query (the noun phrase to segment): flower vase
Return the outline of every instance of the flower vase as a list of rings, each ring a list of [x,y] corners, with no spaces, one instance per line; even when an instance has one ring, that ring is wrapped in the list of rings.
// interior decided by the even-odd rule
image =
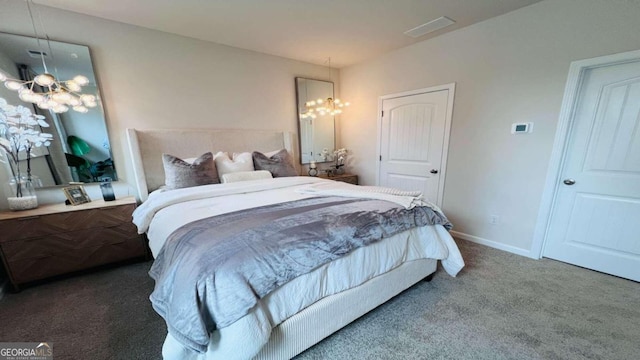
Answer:
[[[14,177],[6,184],[6,191],[8,204],[11,211],[17,211],[37,208],[38,204],[37,198],[33,182],[25,177]]]

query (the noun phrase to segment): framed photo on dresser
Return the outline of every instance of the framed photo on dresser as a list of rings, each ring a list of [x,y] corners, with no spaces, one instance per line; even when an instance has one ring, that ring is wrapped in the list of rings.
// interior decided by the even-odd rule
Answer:
[[[92,201],[87,194],[83,186],[81,185],[72,185],[63,188],[63,191],[67,199],[71,205],[77,205],[87,203]]]

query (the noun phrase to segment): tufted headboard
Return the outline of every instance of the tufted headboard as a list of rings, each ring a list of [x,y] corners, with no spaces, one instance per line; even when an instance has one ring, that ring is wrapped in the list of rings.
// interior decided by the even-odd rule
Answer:
[[[195,129],[127,129],[127,137],[134,170],[135,182],[140,200],[145,202],[149,193],[163,185],[165,180],[161,154],[166,153],[182,158],[197,157],[209,151],[214,154],[219,151],[234,152],[246,152],[257,151],[266,152],[286,148],[294,158],[294,163],[299,173],[299,155],[297,151],[295,134],[290,132],[261,130],[229,130]]]

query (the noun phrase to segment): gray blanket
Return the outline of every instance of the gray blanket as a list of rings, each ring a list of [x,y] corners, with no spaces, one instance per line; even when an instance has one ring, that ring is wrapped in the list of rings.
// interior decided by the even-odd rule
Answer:
[[[348,199],[340,197],[319,197],[245,210],[204,219],[187,224],[170,235],[150,270],[150,275],[157,283],[150,298],[155,309],[166,321],[170,333],[185,346],[199,352],[206,352],[210,333],[217,328],[226,327],[247,314],[261,298],[288,281],[313,270],[356,249],[417,226],[440,224],[450,229],[451,225],[444,215],[427,207],[418,207],[408,210],[387,201],[364,199]]]

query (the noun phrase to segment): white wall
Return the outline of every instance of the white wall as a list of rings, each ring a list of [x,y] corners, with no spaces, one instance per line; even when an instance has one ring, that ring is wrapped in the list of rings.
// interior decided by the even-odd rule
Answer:
[[[114,159],[120,180],[133,184],[133,171],[127,156],[125,128],[204,128],[273,129],[297,132],[294,77],[298,76],[329,80],[327,69],[324,67],[197,40],[51,8],[37,6],[48,34],[52,39],[90,46],[97,77],[101,87]],[[25,1],[0,0],[0,31],[34,36]],[[39,201],[57,201],[63,198],[59,190],[39,194]],[[121,194],[133,191],[133,187],[120,185],[116,189]],[[100,192],[95,186],[88,190],[90,196],[101,197]]]
[[[453,82],[457,82],[443,208],[453,223],[456,231],[473,236],[475,240],[524,255],[530,255],[531,244],[570,61],[631,50],[640,49],[640,0],[548,0],[393,52],[367,62],[341,70],[341,95],[352,103],[350,110],[341,116],[341,143],[352,151],[350,165],[364,184],[374,184],[377,124],[377,102],[378,96]],[[510,135],[510,124],[523,121],[536,123],[532,135]],[[489,225],[489,214],[500,215],[500,225]]]

